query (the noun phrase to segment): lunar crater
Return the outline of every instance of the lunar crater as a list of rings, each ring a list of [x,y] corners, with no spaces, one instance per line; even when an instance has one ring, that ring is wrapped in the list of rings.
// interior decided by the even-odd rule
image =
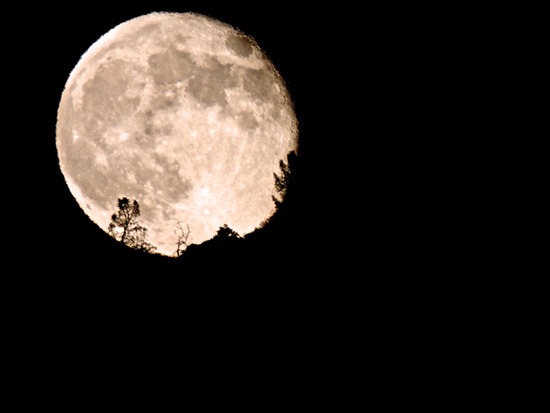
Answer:
[[[245,58],[251,55],[253,51],[253,42],[245,34],[238,34],[229,36],[225,43],[228,48],[237,55],[241,57]]]

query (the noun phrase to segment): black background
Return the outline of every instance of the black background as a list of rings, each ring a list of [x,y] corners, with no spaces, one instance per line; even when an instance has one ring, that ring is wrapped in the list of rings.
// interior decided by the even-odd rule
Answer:
[[[298,390],[310,379],[300,368],[328,383],[354,377],[361,366],[385,388],[394,388],[392,380],[410,376],[427,370],[426,360],[434,360],[438,368],[430,376],[439,378],[464,368],[447,365],[449,359],[463,361],[470,352],[479,354],[480,334],[470,335],[471,322],[464,315],[482,301],[492,310],[478,325],[485,332],[502,308],[486,300],[498,293],[476,280],[493,271],[493,261],[480,267],[475,259],[486,254],[486,238],[464,218],[478,218],[479,200],[465,198],[444,165],[449,163],[456,174],[466,174],[471,165],[467,153],[476,153],[482,136],[468,120],[478,94],[473,89],[482,61],[469,57],[468,42],[451,42],[470,33],[475,9],[458,14],[453,6],[421,10],[392,3],[382,8],[341,4],[327,6],[260,2],[209,6],[207,2],[156,2],[150,8],[106,3],[34,6],[5,16],[3,54],[5,92],[9,99],[4,106],[4,219],[3,280],[17,280],[18,289],[3,285],[7,322],[12,321],[15,333],[6,340],[23,349],[24,357],[15,359],[21,372],[20,360],[51,360],[42,373],[46,383],[67,357],[72,368],[67,377],[94,370],[82,362],[100,365],[102,354],[117,361],[99,373],[102,378],[122,359],[135,369],[143,369],[143,358],[166,354],[186,363],[200,352],[187,351],[187,344],[226,360],[252,360],[259,370],[295,381]],[[103,34],[124,21],[154,11],[195,12],[213,16],[252,35],[283,76],[296,106],[300,135],[299,203],[283,228],[290,232],[231,256],[212,255],[192,264],[174,259],[139,256],[112,240],[82,213],[59,171],[55,142],[57,109],[66,80],[82,54]],[[154,342],[161,350],[153,353],[142,345]],[[370,374],[378,362],[384,375]],[[458,150],[462,162],[453,163]],[[247,354],[232,350],[239,345]]]

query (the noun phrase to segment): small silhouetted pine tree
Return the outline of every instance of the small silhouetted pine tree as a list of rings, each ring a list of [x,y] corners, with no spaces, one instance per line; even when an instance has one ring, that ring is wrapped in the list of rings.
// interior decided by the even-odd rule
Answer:
[[[275,188],[279,197],[271,196],[274,202],[277,209],[279,209],[286,197],[288,192],[292,185],[292,172],[295,166],[297,155],[294,151],[290,151],[287,156],[287,160],[286,164],[283,160],[280,160],[279,164],[281,172],[281,176],[274,173],[275,183]]]
[[[118,201],[118,213],[112,215],[108,230],[109,234],[118,241],[123,243],[131,248],[147,252],[152,252],[157,248],[147,242],[147,234],[148,230],[137,223],[137,218],[140,214],[139,204],[135,199],[132,204],[128,198],[120,198]]]
[[[234,240],[242,238],[239,234],[232,229],[226,224],[223,225],[225,226],[220,227],[215,236],[214,239],[217,240],[223,241],[224,240]]]

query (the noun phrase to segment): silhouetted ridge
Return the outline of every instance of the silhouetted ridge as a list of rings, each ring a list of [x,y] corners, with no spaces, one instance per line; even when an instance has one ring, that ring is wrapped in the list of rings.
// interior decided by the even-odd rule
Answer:
[[[276,195],[272,197],[275,207],[275,212],[271,217],[265,220],[251,233],[241,236],[226,224],[220,227],[215,236],[199,245],[191,244],[181,255],[182,265],[191,264],[198,270],[235,271],[245,271],[251,273],[274,273],[280,270],[282,264],[289,269],[296,269],[296,259],[308,246],[303,240],[303,226],[301,220],[303,216],[300,212],[300,205],[296,180],[299,175],[298,168],[298,155],[293,151],[288,153],[286,160],[281,160],[279,164],[280,168],[279,174],[274,173],[274,179]]]

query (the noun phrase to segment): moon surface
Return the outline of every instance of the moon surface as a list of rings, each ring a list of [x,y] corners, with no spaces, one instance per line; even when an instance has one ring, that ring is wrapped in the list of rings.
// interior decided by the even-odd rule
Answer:
[[[139,224],[148,229],[148,240],[161,254],[174,255],[177,238],[174,231],[178,222],[190,228],[193,243],[198,244],[213,237],[224,223],[242,235],[251,232],[275,211],[271,196],[275,193],[273,173],[279,173],[279,161],[286,158],[288,152],[298,150],[298,123],[286,85],[272,63],[251,37],[228,25],[212,18],[192,13],[153,13],[124,22],[104,35],[87,50],[71,73],[63,91],[58,112],[56,141],[60,167],[71,192],[87,215],[106,232],[113,213],[117,212],[117,199],[123,197],[137,200],[140,206]]]

